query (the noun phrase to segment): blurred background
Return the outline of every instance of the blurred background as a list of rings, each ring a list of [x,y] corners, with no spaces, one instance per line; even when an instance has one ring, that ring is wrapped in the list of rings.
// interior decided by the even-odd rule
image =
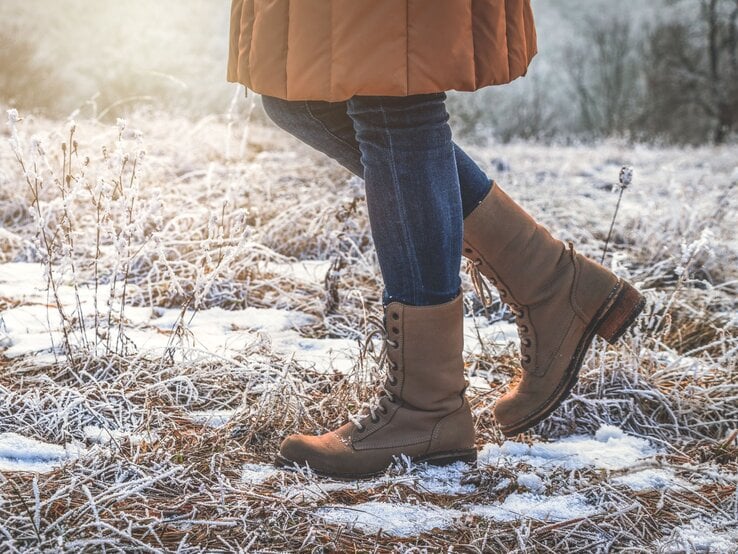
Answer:
[[[506,87],[490,87],[471,93],[449,92],[449,104],[454,130],[470,141],[529,139],[560,142],[590,141],[613,136],[640,142],[691,144],[735,142],[738,131],[738,0],[532,0],[539,33],[539,52],[526,77]],[[225,82],[230,1],[226,0],[97,0],[1,0],[0,5],[0,105],[57,118],[88,117],[110,120],[145,106],[197,119],[205,115],[247,112],[255,100],[254,118],[263,118],[257,94],[244,98],[242,87]]]

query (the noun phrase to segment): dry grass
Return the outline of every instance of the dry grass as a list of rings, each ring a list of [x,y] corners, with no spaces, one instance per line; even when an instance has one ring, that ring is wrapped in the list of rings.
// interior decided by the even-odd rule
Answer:
[[[512,145],[500,148],[514,169],[500,180],[561,236],[574,239],[582,250],[596,256],[607,233],[613,198],[600,185],[620,163],[629,163],[644,175],[627,193],[611,247],[615,270],[640,284],[650,304],[632,332],[615,347],[598,340],[590,351],[571,399],[523,440],[593,431],[606,422],[651,440],[665,451],[658,461],[694,487],[638,492],[613,484],[603,469],[555,470],[546,478],[548,493],[575,489],[598,507],[598,516],[560,522],[498,522],[470,516],[453,527],[409,539],[367,534],[326,524],[313,513],[316,506],[375,500],[421,502],[452,508],[462,502],[492,503],[518,490],[515,482],[498,490],[501,479],[514,477],[506,467],[471,470],[465,479],[477,487],[465,497],[428,493],[392,480],[367,490],[330,490],[317,499],[286,499],[280,490],[315,481],[309,474],[280,473],[257,485],[241,481],[243,463],[270,463],[282,436],[295,430],[318,432],[337,425],[369,395],[381,372],[371,316],[379,314],[381,282],[360,185],[348,173],[275,129],[251,125],[245,138],[229,120],[206,119],[197,124],[140,114],[130,121],[142,129],[145,147],[127,127],[122,134],[86,121],[75,133],[77,155],[66,158],[69,189],[54,184],[66,159],[58,144],[70,141],[67,126],[30,118],[18,126],[22,134],[41,133],[47,154],[37,160],[44,187],[29,188],[6,141],[0,147],[0,255],[3,261],[44,261],[60,269],[74,266],[78,284],[126,282],[125,301],[107,327],[71,358],[40,366],[32,357],[0,361],[0,429],[51,442],[88,441],[86,455],[47,474],[3,473],[0,479],[0,529],[6,551],[258,552],[462,552],[647,552],[659,548],[674,529],[701,515],[735,523],[738,506],[734,476],[738,470],[738,401],[736,311],[737,250],[732,222],[736,199],[727,195],[733,151],[707,149],[691,152],[692,159],[663,167],[678,151],[652,149],[634,153],[617,144],[585,149]],[[209,308],[278,307],[313,314],[319,322],[301,330],[306,336],[358,338],[364,346],[349,375],[321,371],[272,352],[267,337],[229,359],[214,359],[186,346],[186,321],[172,340],[173,356],[153,356],[118,345],[100,353],[111,328],[126,328],[125,305]],[[489,346],[467,360],[470,373],[487,378],[492,390],[471,390],[479,444],[501,441],[490,407],[517,372],[514,349]],[[118,198],[136,199],[136,229],[125,236],[117,213],[101,225],[112,235],[99,241],[93,231],[101,227],[84,193],[60,202],[60,191],[85,191],[82,183],[101,180],[126,187]],[[321,284],[287,277],[273,267],[297,258],[331,260],[332,267]],[[215,428],[192,422],[192,410],[236,410],[227,425]],[[146,148],[136,177],[115,153]],[[93,445],[84,431],[89,424],[112,431],[109,443]],[[467,313],[483,313],[466,273]],[[702,188],[698,200],[685,204],[696,179]],[[52,237],[52,250],[40,246],[39,228]],[[74,237],[74,249],[65,251],[61,228]],[[471,153],[484,163],[491,151],[480,147]],[[18,299],[1,298],[0,310],[14,308]],[[712,235],[699,235],[709,214]],[[70,334],[80,323],[68,313]],[[488,316],[505,316],[495,305]],[[582,206],[571,211],[572,197]],[[33,214],[40,207],[43,223]]]

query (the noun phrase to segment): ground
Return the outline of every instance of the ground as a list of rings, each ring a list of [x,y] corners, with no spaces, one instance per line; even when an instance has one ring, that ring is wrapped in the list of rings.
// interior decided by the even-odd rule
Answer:
[[[576,552],[737,552],[738,306],[738,242],[734,223],[738,199],[738,148],[731,146],[685,149],[607,142],[595,145],[473,144],[457,140],[486,171],[558,236],[599,261],[622,193],[604,263],[644,292],[649,304],[632,331],[613,347],[598,338],[587,355],[579,382],[568,402],[530,432],[505,441],[490,410],[519,370],[514,319],[491,287],[472,287],[472,268],[462,265],[465,296],[465,357],[480,454],[477,466],[423,467],[401,460],[382,477],[363,481],[333,481],[302,471],[282,471],[270,465],[280,441],[289,432],[323,432],[357,412],[383,377],[379,327],[381,279],[369,229],[362,180],[273,126],[214,116],[195,122],[142,111],[113,126],[93,121],[63,122],[12,114],[0,145],[0,528],[2,552],[282,552]],[[623,191],[616,183],[622,166],[634,167],[634,182]]]

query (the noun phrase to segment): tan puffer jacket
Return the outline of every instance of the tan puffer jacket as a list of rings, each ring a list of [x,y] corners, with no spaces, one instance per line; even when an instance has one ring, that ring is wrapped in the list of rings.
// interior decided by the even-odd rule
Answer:
[[[530,0],[232,0],[231,25],[227,81],[241,83],[253,91],[290,100],[344,100],[356,94],[401,96],[450,90],[472,91],[487,85],[503,84],[525,74],[531,60],[537,52],[536,34]]]

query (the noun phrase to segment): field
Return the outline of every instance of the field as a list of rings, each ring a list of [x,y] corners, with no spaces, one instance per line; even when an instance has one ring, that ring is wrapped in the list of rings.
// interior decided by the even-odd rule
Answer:
[[[0,132],[0,552],[738,552],[738,235],[738,146],[673,148],[608,141],[593,145],[547,145],[530,142],[462,144],[490,175],[562,239],[573,241],[578,250],[600,260],[619,197],[618,175],[622,166],[634,167],[634,183],[624,190],[604,263],[643,291],[649,304],[632,331],[613,347],[598,338],[586,357],[580,382],[567,402],[532,432],[506,441],[496,427],[490,408],[516,375],[518,342],[512,317],[491,286],[480,299],[466,264],[461,268],[465,291],[465,355],[480,452],[478,466],[418,467],[401,460],[385,476],[370,481],[340,482],[270,466],[281,438],[294,431],[321,432],[338,425],[372,395],[384,372],[379,340],[381,277],[370,234],[362,182],[326,157],[258,118],[212,115],[196,122],[142,110],[112,126],[89,120],[66,122],[13,114]]]

